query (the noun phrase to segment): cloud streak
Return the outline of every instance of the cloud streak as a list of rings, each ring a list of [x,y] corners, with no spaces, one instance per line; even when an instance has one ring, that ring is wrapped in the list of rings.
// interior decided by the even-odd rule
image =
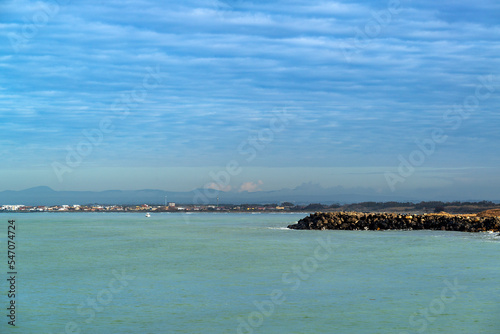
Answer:
[[[445,110],[465,99],[478,76],[499,75],[500,27],[495,14],[500,6],[491,0],[436,3],[427,1],[417,3],[401,1],[401,12],[376,36],[365,41],[347,63],[339,45],[353,45],[356,32],[388,5],[377,2],[301,1],[290,2],[238,1],[201,1],[167,2],[148,0],[122,2],[90,0],[83,3],[68,2],[42,26],[17,53],[6,38],[0,51],[0,123],[4,168],[41,166],[64,158],[66,145],[76,145],[83,131],[95,126],[96,121],[113,114],[110,106],[116,98],[131,91],[141,79],[146,68],[159,65],[166,74],[162,87],[149,95],[147,101],[131,111],[127,121],[117,125],[115,132],[83,163],[83,167],[129,165],[138,167],[223,166],[237,154],[237,145],[250,134],[266,127],[275,108],[294,107],[294,120],[250,165],[256,167],[294,167],[385,166],[394,164],[393,157],[411,151],[415,139],[424,137],[430,128],[444,126],[441,116]],[[465,164],[483,167],[498,167],[498,111],[499,96],[495,95],[483,104],[474,117],[449,139],[427,163],[427,167],[453,167]],[[23,17],[32,18],[47,2],[20,0],[3,2],[4,21],[0,26],[1,36],[23,32]]]

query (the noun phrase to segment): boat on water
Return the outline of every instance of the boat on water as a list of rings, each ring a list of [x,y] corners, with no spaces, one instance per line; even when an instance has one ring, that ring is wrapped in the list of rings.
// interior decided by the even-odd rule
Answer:
[[[151,216],[150,213],[146,213],[145,217],[150,217]]]

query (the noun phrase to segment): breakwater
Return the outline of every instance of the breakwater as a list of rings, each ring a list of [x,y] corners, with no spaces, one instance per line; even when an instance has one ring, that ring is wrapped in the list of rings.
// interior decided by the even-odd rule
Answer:
[[[441,230],[471,232],[480,232],[487,231],[500,232],[500,217],[481,217],[462,215],[436,214],[410,215],[391,213],[369,213],[347,212],[316,212],[300,220],[295,224],[287,226],[291,229],[306,230],[415,230]]]

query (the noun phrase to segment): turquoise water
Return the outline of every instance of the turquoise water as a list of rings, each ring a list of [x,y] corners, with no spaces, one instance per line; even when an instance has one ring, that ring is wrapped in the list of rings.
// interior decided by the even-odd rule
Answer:
[[[1,213],[0,220],[1,271],[7,279],[7,220],[15,218],[17,227],[16,327],[7,326],[8,282],[2,278],[0,304],[3,311],[0,333],[299,333],[500,333],[500,287],[500,240],[489,234],[431,231],[294,231],[284,228],[305,214],[153,214],[149,219],[138,213],[53,213],[11,214]]]

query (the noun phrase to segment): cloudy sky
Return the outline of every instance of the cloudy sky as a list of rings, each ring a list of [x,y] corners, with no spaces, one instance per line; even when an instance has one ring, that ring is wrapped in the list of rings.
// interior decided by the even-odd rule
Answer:
[[[385,195],[438,194],[447,198],[500,200],[500,173],[500,4],[497,0],[433,1],[392,0],[388,1],[338,1],[292,0],[288,1],[204,0],[162,1],[157,0],[85,1],[56,0],[44,1],[7,0],[0,3],[0,190],[18,190],[45,184],[57,190],[156,189],[183,191],[206,187],[235,191],[275,190],[308,184],[366,190]]]

